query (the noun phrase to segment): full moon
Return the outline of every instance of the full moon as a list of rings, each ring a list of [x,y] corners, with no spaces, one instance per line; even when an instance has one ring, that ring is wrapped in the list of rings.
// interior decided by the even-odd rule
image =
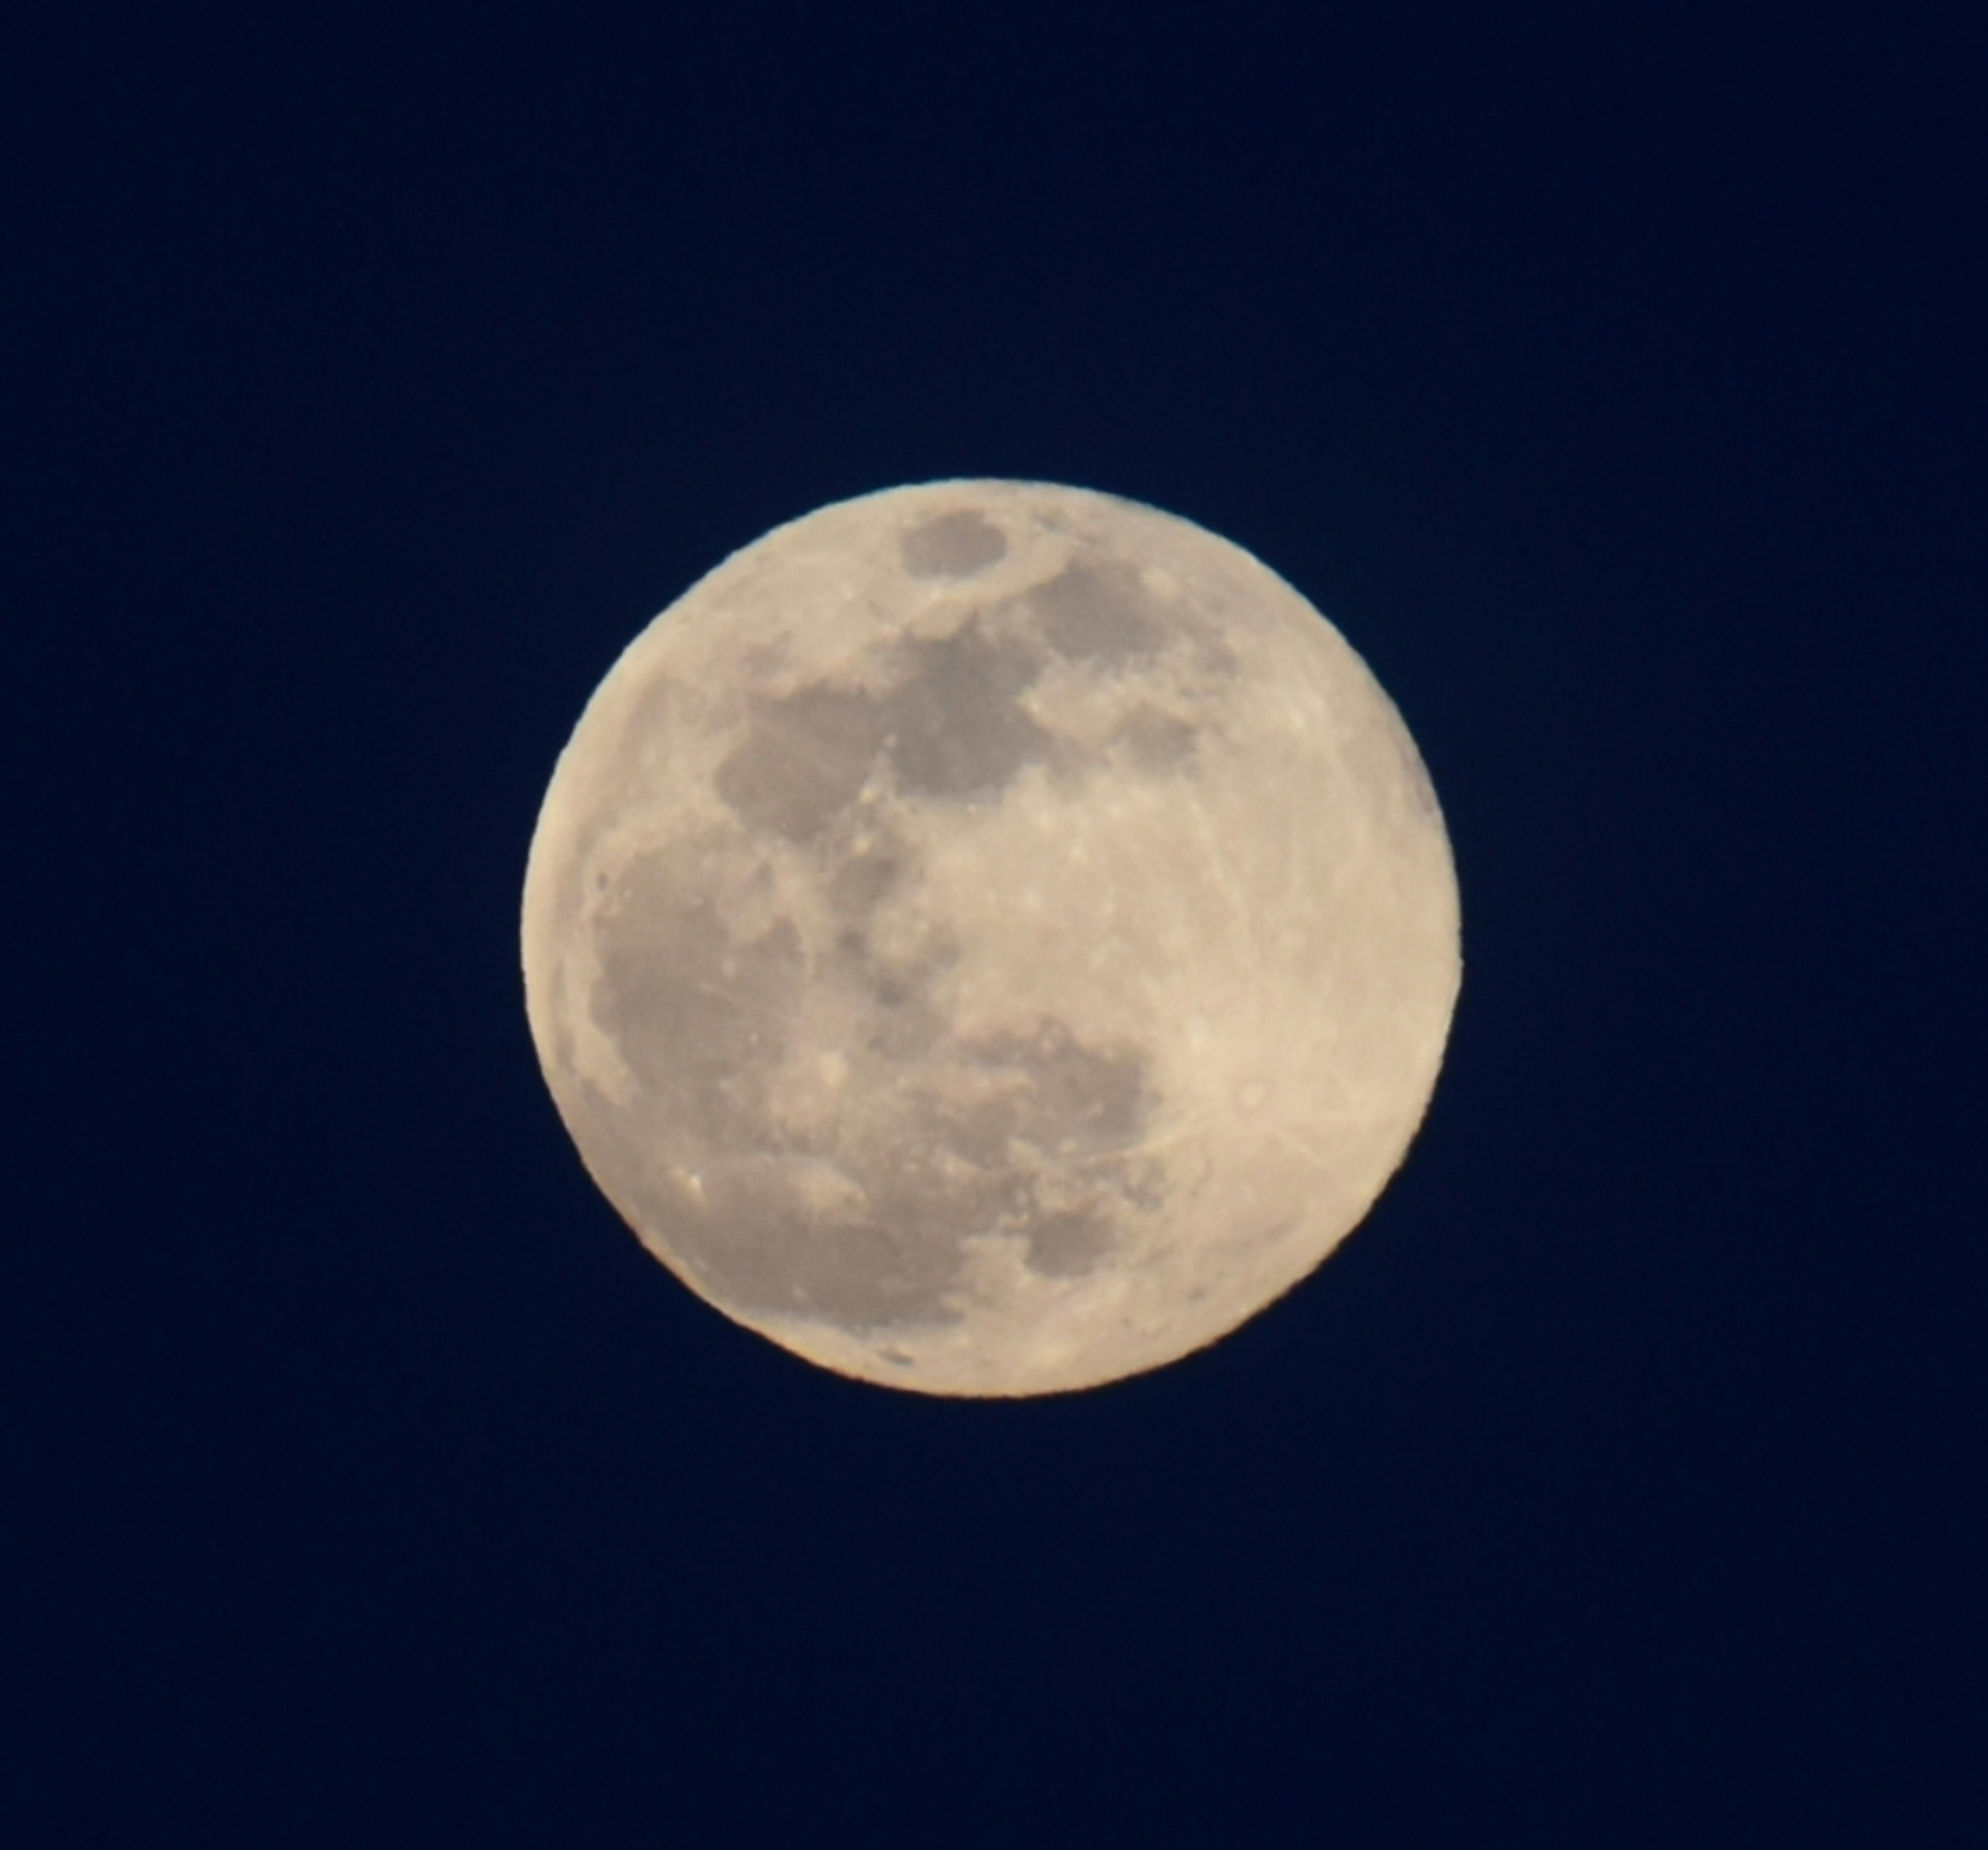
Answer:
[[[587,1170],[656,1258],[725,1315],[824,1368],[889,1386],[946,1396],[1025,1396],[1087,1388],[1168,1364],[1232,1332],[1310,1272],[1366,1215],[1415,1135],[1438,1075],[1461,977],[1459,900],[1447,835],[1422,759],[1395,707],[1349,643],[1300,594],[1247,552],[1185,520],[1102,493],[1030,482],[964,480],[897,488],[827,507],[769,533],[718,566],[634,639],[591,698],[551,778],[529,856],[522,935],[527,1016],[546,1081]]]

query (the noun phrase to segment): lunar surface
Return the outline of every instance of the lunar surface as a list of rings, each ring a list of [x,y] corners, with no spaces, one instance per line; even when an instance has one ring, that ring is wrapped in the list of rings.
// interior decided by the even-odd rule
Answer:
[[[1026,1395],[1087,1387],[1163,1365],[1222,1337],[1302,1279],[1358,1224],[1402,1159],[1435,1085],[1460,979],[1459,903],[1447,836],[1424,765],[1395,708],[1336,629],[1249,554],[1188,522],[1121,499],[1056,485],[981,480],[902,488],[824,508],[774,532],[721,565],[636,638],[595,694],[556,769],[531,846],[522,919],[527,1014],[549,1087],[590,1174],[656,1257],[720,1312],[813,1362],[877,1383],[942,1395]]]

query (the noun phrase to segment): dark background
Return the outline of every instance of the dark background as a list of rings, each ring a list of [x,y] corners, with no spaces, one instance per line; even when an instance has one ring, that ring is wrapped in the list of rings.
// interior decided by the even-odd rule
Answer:
[[[771,6],[692,8],[66,12],[17,33],[5,64],[5,712],[12,1154],[5,1227],[5,1835],[34,1844],[1926,1844],[1982,1841],[1983,933],[1982,72],[1970,8],[1664,8]],[[1254,550],[1338,622],[1403,707],[1446,807],[1465,900],[1466,980],[1447,1066],[1422,1139],[1364,1232],[1292,1298],[1212,1352],[1105,1392],[1016,1406],[895,1396],[813,1371],[703,1308],[641,1252],[587,1180],[542,1086],[522,1016],[515,921],[537,801],[583,700],[635,630],[728,552],[828,499],[961,473],[1059,479],[1152,501]]]

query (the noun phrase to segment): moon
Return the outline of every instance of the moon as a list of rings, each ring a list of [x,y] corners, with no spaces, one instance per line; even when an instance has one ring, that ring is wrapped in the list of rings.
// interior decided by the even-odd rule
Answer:
[[[546,1083],[588,1171],[655,1258],[721,1312],[813,1363],[871,1382],[941,1396],[1025,1396],[1090,1388],[1171,1362],[1231,1332],[1311,1272],[1368,1213],[1417,1133],[1438,1075],[1461,977],[1459,899],[1449,843],[1428,775],[1396,708],[1337,629],[1250,554],[1187,521],[1128,500],[1065,486],[989,479],[901,487],[826,507],[769,533],[717,567],[634,639],[593,695],[556,767],[530,847],[522,920],[526,1013]]]

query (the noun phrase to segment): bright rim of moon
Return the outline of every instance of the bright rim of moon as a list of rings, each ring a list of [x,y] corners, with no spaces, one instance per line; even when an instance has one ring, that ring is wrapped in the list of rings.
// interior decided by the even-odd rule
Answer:
[[[1020,1396],[1084,1388],[1155,1368],[1219,1339],[1308,1274],[1363,1217],[1401,1160],[1435,1085],[1460,980],[1459,897],[1445,829],[1420,755],[1391,702],[1334,626],[1249,553],[1182,519],[1111,496],[1052,484],[980,480],[901,488],[822,508],[733,555],[640,634],[599,687],[557,765],[532,842],[522,915],[526,1008],[547,1082],[588,1170],[655,1257],[722,1312],[813,1362],[871,1382],[940,1395]]]

